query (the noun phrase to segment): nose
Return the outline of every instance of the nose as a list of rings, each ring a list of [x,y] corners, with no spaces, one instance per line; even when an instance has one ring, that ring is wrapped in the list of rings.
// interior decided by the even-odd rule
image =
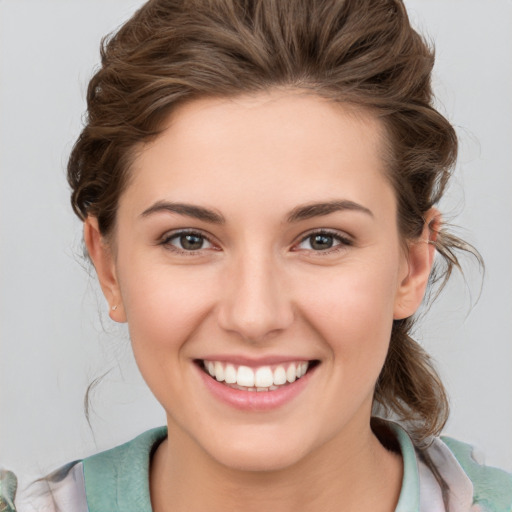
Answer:
[[[243,258],[232,267],[227,274],[223,295],[218,310],[218,321],[221,328],[230,332],[235,333],[246,341],[255,342],[262,342],[283,331],[293,323],[294,313],[291,301],[284,284],[283,274],[268,256],[262,255],[249,258]]]

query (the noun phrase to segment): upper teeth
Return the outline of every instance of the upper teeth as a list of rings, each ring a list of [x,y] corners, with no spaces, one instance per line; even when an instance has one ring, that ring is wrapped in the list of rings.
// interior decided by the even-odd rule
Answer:
[[[218,361],[205,361],[203,363],[209,374],[218,381],[245,387],[250,388],[268,388],[294,382],[305,374],[309,366],[309,362],[295,362],[274,366],[264,366],[253,368],[242,365],[238,366],[230,363],[225,363]]]

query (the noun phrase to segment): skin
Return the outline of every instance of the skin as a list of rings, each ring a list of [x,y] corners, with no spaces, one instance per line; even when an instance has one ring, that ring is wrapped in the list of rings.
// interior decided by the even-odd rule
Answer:
[[[155,141],[142,147],[133,165],[131,181],[120,199],[114,235],[106,241],[99,233],[95,217],[85,222],[85,240],[108,302],[118,307],[109,314],[117,322],[128,322],[135,357],[146,382],[166,411],[169,435],[153,457],[150,480],[154,511],[297,510],[394,510],[400,491],[403,465],[399,456],[384,449],[370,427],[373,390],[387,353],[393,320],[413,315],[423,297],[434,254],[427,225],[438,213],[429,211],[421,240],[404,242],[397,231],[395,195],[385,175],[381,149],[384,135],[378,119],[302,92],[281,90],[233,98],[195,100],[174,110],[165,130]],[[303,391],[288,403],[270,411],[240,411],[212,397],[201,380],[195,361],[213,354],[252,358],[279,356],[320,361]],[[225,220],[222,224],[161,208],[163,202],[204,207]],[[302,206],[335,201],[346,207],[290,222],[290,214]],[[206,237],[199,250],[184,250],[175,230],[188,229]],[[317,250],[310,236],[325,229],[334,247]]]

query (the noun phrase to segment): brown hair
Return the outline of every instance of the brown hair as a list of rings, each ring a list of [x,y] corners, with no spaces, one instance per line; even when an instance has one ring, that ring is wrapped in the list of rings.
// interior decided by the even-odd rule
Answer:
[[[411,27],[403,3],[399,0],[151,0],[101,46],[101,67],[90,81],[87,95],[88,113],[87,122],[71,153],[67,170],[74,210],[82,220],[89,215],[97,217],[102,235],[109,236],[115,224],[117,204],[129,177],[130,164],[139,145],[158,135],[164,120],[179,103],[203,96],[229,96],[267,90],[274,87],[287,87],[311,91],[323,97],[370,110],[383,121],[387,135],[389,176],[397,196],[399,229],[404,240],[415,240],[422,233],[425,213],[442,197],[457,155],[457,139],[453,127],[433,106],[430,78],[434,60],[433,50]],[[374,403],[409,424],[411,433],[419,442],[439,432],[448,417],[448,403],[444,389],[428,355],[409,335],[414,319],[394,321],[388,355],[375,389]],[[455,250],[474,250],[441,228],[435,246],[445,264],[435,276],[448,277],[454,266],[459,266]]]

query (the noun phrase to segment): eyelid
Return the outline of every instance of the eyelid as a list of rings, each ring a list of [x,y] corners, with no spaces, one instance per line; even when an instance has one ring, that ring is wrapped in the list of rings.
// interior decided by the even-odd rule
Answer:
[[[345,233],[334,229],[326,228],[316,228],[302,234],[297,242],[292,245],[292,250],[297,251],[302,250],[317,254],[318,255],[323,255],[345,249],[345,248],[354,244],[352,237]],[[321,250],[316,251],[312,249],[299,249],[296,247],[314,235],[326,235],[331,236],[336,239],[340,243],[330,248],[320,251]]]
[[[158,238],[157,244],[165,247],[169,250],[179,254],[194,255],[198,255],[206,250],[221,250],[218,243],[215,241],[213,236],[200,229],[194,228],[180,228],[168,231]],[[306,251],[320,255],[328,254],[332,252],[336,252],[354,244],[352,237],[344,232],[335,229],[327,228],[315,228],[301,234],[297,241],[291,247],[291,251]],[[171,244],[170,241],[182,235],[188,234],[198,236],[205,239],[212,247],[190,250],[181,249]],[[339,242],[339,243],[332,247],[324,250],[302,249],[297,248],[299,245],[314,235],[326,235],[331,236]]]
[[[180,228],[165,232],[158,240],[157,244],[163,246],[169,250],[179,254],[192,255],[198,255],[206,250],[219,250],[219,245],[215,242],[213,238],[209,233],[205,233],[203,230],[195,228]],[[198,249],[196,250],[185,250],[171,244],[170,241],[182,235],[193,235],[198,236],[206,240],[212,247]]]

